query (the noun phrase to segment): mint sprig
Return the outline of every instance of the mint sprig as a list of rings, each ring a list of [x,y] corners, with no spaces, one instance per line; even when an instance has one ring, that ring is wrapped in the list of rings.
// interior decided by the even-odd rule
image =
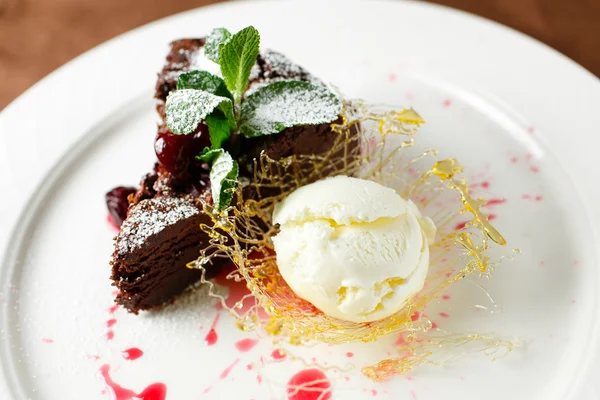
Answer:
[[[242,97],[248,87],[250,74],[259,54],[260,36],[254,27],[250,26],[233,35],[223,27],[213,30],[206,40],[204,51],[206,57],[219,64],[223,79],[206,71],[191,71],[180,75],[176,90],[169,94],[166,103],[166,122],[173,133],[180,134],[191,134],[203,120],[208,127],[211,145],[196,157],[211,165],[210,178],[215,208],[220,211],[227,209],[233,197],[233,189],[238,176],[239,168],[234,158],[222,147],[233,134],[239,133],[248,138],[276,134],[287,128],[302,125],[316,125],[335,121],[341,112],[342,102],[334,93],[324,87],[301,81],[280,81],[261,88],[251,95],[242,103]]]
[[[196,158],[211,164],[210,177],[213,202],[218,211],[222,211],[228,207],[233,197],[233,192],[238,176],[239,170],[238,163],[232,158],[230,154],[223,149],[215,149],[211,150],[206,150]]]
[[[206,118],[206,122],[209,132],[210,140],[212,149],[217,149],[221,148],[226,141],[230,138],[231,134],[231,128],[226,118],[221,116],[217,115],[219,113],[209,114]]]
[[[250,26],[233,35],[228,41],[223,44],[219,45],[219,60],[221,72],[228,89],[233,95],[235,103],[239,104],[243,94],[248,86],[250,72],[255,63],[259,53],[260,41],[260,35],[254,27]]]
[[[183,89],[171,92],[167,98],[165,110],[166,116],[166,122],[170,130],[176,134],[189,134],[195,131],[198,125],[211,113],[218,108],[235,130],[236,122],[233,113],[233,104],[229,98],[218,96],[205,91],[192,89]]]
[[[225,97],[233,100],[233,96],[229,91],[223,79],[206,71],[195,70],[181,74],[178,79],[176,88],[179,90],[184,89],[191,89],[202,90],[213,94],[217,96]]]
[[[223,28],[216,28],[207,36],[204,48],[204,52],[206,57],[210,60],[216,63],[219,63],[220,55],[219,47],[230,39],[232,35],[227,29]]]
[[[342,107],[342,103],[338,97],[327,88],[300,81],[283,81],[273,83],[258,90],[247,98],[241,106],[240,129],[241,134],[248,138],[278,133],[287,128],[302,125],[315,125],[332,122],[339,118]]]

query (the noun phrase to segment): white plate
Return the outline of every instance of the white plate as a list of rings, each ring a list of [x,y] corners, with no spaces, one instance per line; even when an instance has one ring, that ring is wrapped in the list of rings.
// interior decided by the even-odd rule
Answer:
[[[112,303],[108,261],[113,233],[105,222],[104,192],[116,184],[134,184],[152,165],[155,122],[151,90],[171,39],[202,35],[218,25],[235,30],[252,23],[261,31],[264,46],[280,49],[318,75],[338,85],[346,94],[374,101],[414,106],[428,121],[420,136],[434,147],[461,160],[476,183],[489,182],[477,189],[484,195],[508,199],[491,209],[512,247],[523,250],[514,263],[504,263],[486,286],[503,312],[490,314],[467,307],[485,300],[482,291],[467,283],[457,287],[451,300],[437,306],[451,315],[437,320],[441,328],[457,332],[489,332],[523,339],[524,347],[495,362],[480,354],[443,368],[428,366],[411,373],[411,380],[398,377],[378,385],[362,378],[356,368],[348,373],[327,372],[333,384],[333,399],[395,398],[444,399],[559,399],[594,398],[594,387],[585,383],[597,354],[600,286],[597,239],[594,228],[600,221],[598,180],[600,169],[597,159],[600,94],[599,80],[574,63],[534,40],[485,20],[428,4],[395,2],[324,2],[303,0],[288,2],[238,2],[203,8],[155,22],[103,44],[54,72],[7,107],[0,116],[0,240],[1,252],[0,391],[2,399],[106,399],[98,372],[102,364],[109,364],[114,381],[137,392],[157,380],[168,385],[167,399],[200,398],[285,399],[285,382],[303,366],[290,360],[261,369],[262,385],[256,380],[261,356],[268,357],[273,348],[267,341],[242,354],[233,343],[244,336],[225,316],[218,323],[219,342],[207,348],[203,340],[216,314],[212,305],[197,306],[201,291],[161,313],[133,316],[119,310],[113,315],[106,310]],[[325,347],[300,352],[340,366],[357,365],[393,350],[392,339],[372,345]],[[139,347],[146,353],[136,361],[125,361],[119,352],[130,347]],[[105,323],[115,317],[114,340],[107,341]],[[225,379],[218,377],[239,358]],[[344,356],[351,349],[355,356],[350,359]]]

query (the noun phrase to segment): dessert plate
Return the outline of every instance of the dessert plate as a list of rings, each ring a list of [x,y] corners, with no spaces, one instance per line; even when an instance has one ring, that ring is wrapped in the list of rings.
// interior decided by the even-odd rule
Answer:
[[[600,221],[597,159],[600,93],[600,84],[594,76],[560,54],[523,35],[483,19],[441,7],[412,2],[302,1],[278,2],[233,2],[191,11],[149,24],[101,45],[60,68],[18,98],[0,114],[0,332],[0,391],[2,399],[161,399],[193,398],[286,399],[288,380],[313,360],[324,367],[332,392],[301,398],[364,399],[597,399],[597,368],[600,281],[596,227]],[[516,341],[520,346],[502,358],[471,352],[444,366],[428,365],[383,383],[374,383],[361,376],[359,367],[394,353],[394,337],[375,343],[297,348],[284,356],[270,343],[236,329],[231,318],[217,310],[202,287],[161,311],[135,316],[113,306],[108,263],[114,232],[106,222],[104,193],[117,184],[134,184],[154,162],[152,144],[156,123],[151,90],[170,40],[204,35],[214,27],[225,26],[234,31],[252,23],[262,33],[264,47],[279,49],[320,77],[336,84],[346,95],[380,103],[414,107],[428,121],[417,139],[463,163],[475,193],[495,200],[486,209],[518,255],[500,264],[490,281],[463,281],[429,311],[441,332],[489,333]],[[237,288],[222,288],[232,296]]]

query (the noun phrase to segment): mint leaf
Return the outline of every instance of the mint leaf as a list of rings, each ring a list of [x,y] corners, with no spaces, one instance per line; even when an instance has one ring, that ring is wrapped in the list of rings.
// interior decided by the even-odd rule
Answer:
[[[206,123],[208,127],[211,144],[211,149],[217,149],[221,148],[223,143],[229,139],[231,132],[230,126],[226,118],[221,117],[213,114],[209,114],[206,118]]]
[[[230,39],[232,35],[227,29],[223,28],[215,28],[206,38],[206,42],[204,48],[205,56],[210,60],[216,63],[219,63],[219,45],[226,43]]]
[[[236,183],[238,176],[238,163],[232,158],[230,154],[223,149],[206,150],[196,157],[198,159],[212,164],[210,173],[211,189],[214,204],[218,211],[222,211],[229,206],[233,197],[233,189]]]
[[[215,95],[228,98],[233,100],[233,97],[227,88],[223,79],[206,71],[190,71],[192,72],[187,72],[180,75],[177,82],[177,89],[193,89],[206,91]]]
[[[237,128],[233,111],[233,105],[230,99],[212,94],[208,92],[194,89],[183,89],[173,91],[168,95],[166,103],[166,122],[170,130],[176,134],[187,134],[192,133],[206,116],[218,108],[223,114],[233,128]]]
[[[234,34],[226,43],[220,45],[220,66],[223,77],[228,89],[233,94],[236,104],[240,102],[242,95],[247,88],[250,72],[256,61],[259,52],[260,40],[260,35],[254,27],[250,26]]]
[[[302,125],[314,125],[332,122],[339,118],[342,107],[342,103],[338,97],[325,87],[317,86],[307,82],[295,81],[282,81],[265,86],[249,96],[241,106],[240,115],[240,132],[246,137],[253,137],[274,134],[290,127]]]

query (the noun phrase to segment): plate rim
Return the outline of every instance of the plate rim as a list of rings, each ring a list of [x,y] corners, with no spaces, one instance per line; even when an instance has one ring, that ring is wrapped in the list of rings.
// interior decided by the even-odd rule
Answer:
[[[18,120],[23,111],[32,105],[37,105],[36,94],[60,84],[56,81],[66,80],[71,72],[84,67],[100,58],[109,56],[110,51],[128,39],[142,36],[144,32],[152,30],[159,26],[171,24],[178,19],[197,14],[217,11],[221,12],[250,4],[262,4],[270,6],[278,2],[273,0],[262,0],[258,1],[239,1],[227,3],[219,3],[186,11],[151,22],[107,41],[82,54],[49,74],[24,92],[0,112],[0,132],[10,131],[16,126],[14,120]],[[600,96],[600,80],[589,71],[554,49],[522,33],[493,21],[459,10],[444,6],[419,2],[405,2],[395,3],[385,0],[368,2],[353,0],[345,3],[359,6],[390,5],[412,8],[430,9],[435,13],[454,15],[467,20],[477,21],[491,27],[498,32],[499,36],[510,34],[519,41],[523,41],[565,64],[574,74],[585,75],[586,80],[592,78],[594,89],[586,88],[595,92],[594,96]],[[130,90],[128,97],[123,98],[121,102],[104,107],[87,122],[91,127],[111,116],[124,103],[131,101],[139,95],[140,89]],[[13,237],[12,233],[16,232],[18,217],[8,223],[8,232],[0,232],[0,260],[5,260],[9,243],[7,239]],[[578,196],[583,202],[590,221],[600,222],[600,214],[594,215],[589,209],[594,196],[586,193],[574,180]],[[27,200],[18,205],[21,209],[14,215],[21,215],[32,197],[41,180],[47,173],[43,173],[37,176],[37,181],[29,185],[22,199]],[[594,351],[590,351],[586,358],[586,362],[577,375],[577,380],[581,382],[589,369],[593,355],[597,354],[598,340],[594,344]],[[85,136],[90,129],[81,129],[79,134],[69,138],[68,142],[74,146]],[[42,163],[45,172],[55,165],[60,153]],[[132,87],[147,87],[145,78],[139,78]],[[597,319],[594,327],[590,333],[599,334],[600,320]],[[598,230],[592,226],[592,234],[597,242]],[[4,151],[9,152],[3,136],[0,145],[5,146]],[[0,389],[5,385],[3,372],[0,381]],[[309,3],[318,4],[317,0],[310,0]],[[300,3],[300,1],[293,1],[290,3]],[[4,200],[0,199],[0,207]],[[570,171],[565,171],[571,177]]]

